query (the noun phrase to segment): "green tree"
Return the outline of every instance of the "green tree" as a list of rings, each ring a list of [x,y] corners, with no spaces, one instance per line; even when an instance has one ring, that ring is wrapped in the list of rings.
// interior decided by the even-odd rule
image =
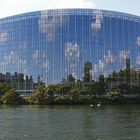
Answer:
[[[11,89],[12,88],[8,85],[1,83],[0,84],[0,96],[4,95],[5,93]]]
[[[70,92],[70,94],[72,101],[77,102],[79,101],[79,89],[72,89]]]
[[[6,92],[2,97],[2,100],[4,104],[25,104],[25,100],[20,96],[21,95],[16,92],[15,91],[14,89],[11,89],[7,91]]]
[[[49,89],[47,91],[49,98],[50,101],[53,101],[55,96],[58,94],[58,85],[50,85],[46,88]]]
[[[120,92],[116,90],[117,91],[112,91],[108,92],[106,96],[108,96],[106,97],[112,101],[117,101],[121,96]]]
[[[71,86],[68,84],[60,84],[56,86],[56,93],[60,95],[65,95],[69,93],[71,89]]]
[[[140,94],[140,86],[137,86],[133,85],[131,89],[131,93],[134,94]]]
[[[98,83],[86,83],[84,87],[83,86],[81,90],[80,88],[80,95],[87,95],[91,98],[95,97],[95,93],[96,94],[100,92],[101,88],[100,88]]]
[[[71,97],[67,95],[59,95],[61,96],[57,96],[54,101],[56,102],[54,103],[65,104],[69,104],[71,101]]]
[[[120,89],[120,92],[123,93],[128,93],[126,94],[131,93],[131,88],[129,84],[125,83],[123,84],[118,85],[118,89]]]
[[[46,104],[48,99],[48,93],[47,92],[48,90],[45,85],[39,85],[35,91],[29,98],[29,102],[32,104]]]

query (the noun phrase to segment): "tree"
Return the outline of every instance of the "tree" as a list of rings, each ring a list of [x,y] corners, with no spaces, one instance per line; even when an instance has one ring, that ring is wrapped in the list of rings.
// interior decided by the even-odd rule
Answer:
[[[96,93],[97,93],[98,89],[98,85],[100,84],[94,83],[86,83],[84,87],[82,88],[86,93],[87,94],[92,95]],[[81,90],[80,89],[80,91],[81,91]]]
[[[107,98],[112,101],[117,101],[121,96],[120,92],[116,90],[117,91],[113,90],[115,91],[111,91],[107,93]]]
[[[73,89],[70,91],[70,95],[72,99],[72,101],[77,102],[79,101],[79,89]]]
[[[140,86],[135,86],[134,84],[131,89],[131,94],[140,94]]]
[[[11,89],[7,91],[6,92],[2,97],[2,100],[4,104],[25,104],[25,100],[20,96],[21,95],[16,92],[15,91],[14,89]]]
[[[66,95],[60,95],[62,96],[58,96],[54,99],[55,103],[64,104],[68,104],[72,101],[71,100],[70,96]]]
[[[68,84],[60,84],[56,86],[56,93],[59,94],[63,95],[68,94],[71,88],[72,87]]]
[[[123,93],[127,93],[127,94],[131,92],[131,88],[129,84],[126,83],[118,85],[118,89],[120,89],[120,91],[123,95]]]
[[[11,89],[12,88],[8,85],[1,83],[0,84],[0,96],[4,95],[5,93]]]
[[[39,85],[36,90],[32,95],[31,97],[30,95],[29,102],[32,104],[46,104],[48,99],[48,93],[47,92],[48,90],[45,85]]]
[[[58,95],[57,94],[58,89],[58,85],[50,85],[46,88],[48,89],[47,94],[48,92],[49,99],[50,101],[54,101],[54,96]]]

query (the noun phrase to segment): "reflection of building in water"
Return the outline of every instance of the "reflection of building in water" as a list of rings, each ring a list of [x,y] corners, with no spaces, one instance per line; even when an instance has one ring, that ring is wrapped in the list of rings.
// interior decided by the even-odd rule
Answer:
[[[86,63],[85,61],[84,68],[84,82],[91,82],[92,80],[92,76],[91,72],[92,68],[92,63],[88,61]]]
[[[140,17],[133,15],[117,12],[103,10],[89,9],[57,9],[55,10],[47,10],[27,13],[8,17],[1,19],[0,20],[0,82],[9,84],[18,91],[23,92],[35,89],[36,85],[43,83],[47,85],[67,82],[74,84],[78,82],[81,84],[88,82],[98,82],[102,84],[105,82],[111,83],[108,87],[112,87],[121,83],[125,83],[129,82],[130,87],[134,83],[138,85],[139,78],[140,58]]]
[[[130,59],[128,58],[126,58],[126,69],[129,69],[130,71]]]

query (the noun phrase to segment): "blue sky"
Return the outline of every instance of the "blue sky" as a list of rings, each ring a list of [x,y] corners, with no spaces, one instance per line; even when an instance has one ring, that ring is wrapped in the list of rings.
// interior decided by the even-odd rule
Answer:
[[[140,9],[139,4],[140,6],[140,0],[0,0],[0,18],[8,16],[17,14],[22,13],[39,10],[45,9],[64,8],[89,8],[104,9],[108,10],[119,11],[128,13],[138,15],[140,16]]]

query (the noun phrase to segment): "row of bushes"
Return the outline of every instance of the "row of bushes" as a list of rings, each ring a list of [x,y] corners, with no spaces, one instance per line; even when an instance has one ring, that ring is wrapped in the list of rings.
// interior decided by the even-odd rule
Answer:
[[[73,88],[69,85],[51,85],[47,87],[44,85],[42,85],[38,86],[38,87],[31,96],[27,97],[20,96],[15,90],[4,84],[1,84],[0,87],[0,103],[3,104],[87,104],[92,102],[94,97],[94,96],[89,97],[85,98],[80,97],[81,94],[86,96],[87,95],[86,90],[82,90],[75,88]]]
[[[25,99],[20,96],[20,94],[19,94],[13,89],[9,86],[4,84],[0,84],[0,103],[3,104],[26,104],[27,102]]]
[[[96,98],[95,94],[93,94],[92,89],[89,88],[91,87],[85,88],[80,88],[82,89],[76,88],[74,88],[69,85],[51,85],[47,87],[44,85],[42,85],[38,86],[38,87],[31,96],[27,97],[26,98],[21,96],[13,89],[6,85],[2,84],[1,86],[0,84],[0,103],[3,104],[92,104],[100,102],[107,103],[118,103],[126,101],[122,98],[122,97],[120,93],[115,91],[116,92],[111,92],[105,97],[107,98]],[[139,99],[136,100],[139,102]]]

